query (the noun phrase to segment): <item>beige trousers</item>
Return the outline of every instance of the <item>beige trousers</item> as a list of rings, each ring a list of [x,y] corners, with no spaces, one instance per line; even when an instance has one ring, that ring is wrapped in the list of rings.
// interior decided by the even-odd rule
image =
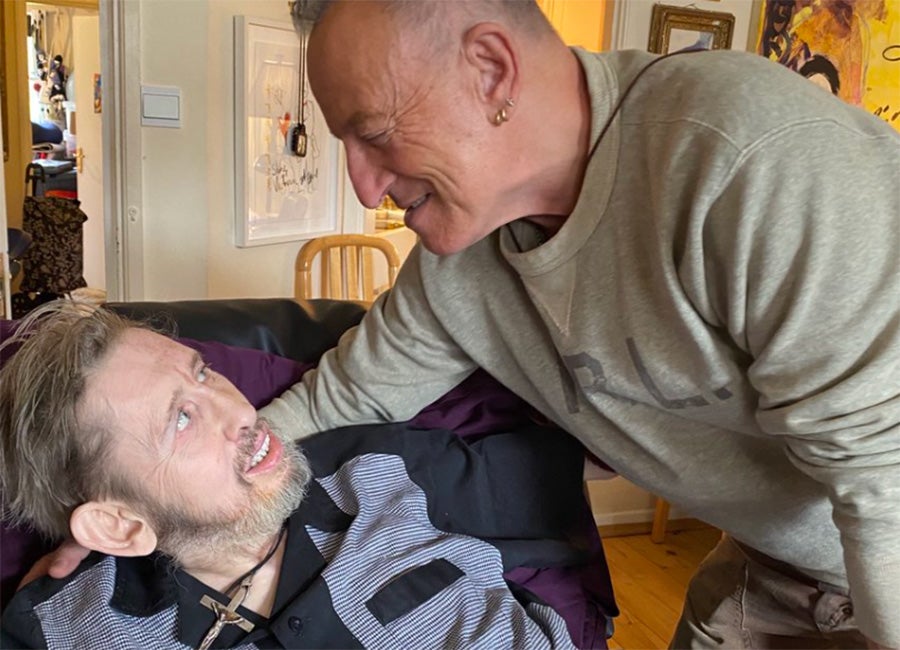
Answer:
[[[682,615],[670,644],[670,648],[779,648],[825,649],[838,648],[866,649],[866,641],[856,627],[853,617],[852,603],[845,590],[815,581],[768,557],[740,545],[726,535],[701,564],[690,583]]]

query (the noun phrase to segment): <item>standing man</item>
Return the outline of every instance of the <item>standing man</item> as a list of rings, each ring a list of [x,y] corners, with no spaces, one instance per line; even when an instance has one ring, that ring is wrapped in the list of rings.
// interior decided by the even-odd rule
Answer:
[[[590,53],[566,48],[533,1],[476,0],[438,2],[294,2],[293,11],[301,28],[311,28],[308,56],[311,87],[331,130],[346,146],[350,177],[361,202],[372,208],[387,194],[406,211],[406,223],[421,238],[392,290],[322,363],[264,413],[286,430],[309,432],[364,421],[405,420],[481,365],[626,477],[728,533],[692,581],[673,647],[900,647],[900,168],[900,137],[884,123],[762,57],[732,52],[701,52],[660,59],[641,52]]]

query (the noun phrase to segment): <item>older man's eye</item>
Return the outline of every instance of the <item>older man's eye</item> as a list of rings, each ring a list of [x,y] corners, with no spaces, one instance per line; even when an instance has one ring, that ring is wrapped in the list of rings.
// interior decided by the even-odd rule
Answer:
[[[181,432],[185,430],[190,423],[191,417],[187,412],[183,410],[179,410],[177,415],[176,422],[176,431]]]
[[[385,130],[377,132],[363,135],[361,139],[369,145],[378,146],[386,144],[390,139],[391,134],[390,130]]]
[[[200,368],[197,376],[197,380],[202,383],[208,379],[209,375],[209,365],[205,365]]]

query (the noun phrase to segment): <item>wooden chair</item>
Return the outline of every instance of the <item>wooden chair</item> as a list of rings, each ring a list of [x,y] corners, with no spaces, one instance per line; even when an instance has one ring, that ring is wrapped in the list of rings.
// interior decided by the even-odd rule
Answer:
[[[651,531],[651,541],[658,544],[664,542],[667,527],[670,505],[667,501],[660,497],[656,497],[655,506],[654,518]]]
[[[301,248],[296,257],[294,291],[296,299],[306,299],[314,297],[344,299],[370,302],[374,300],[379,290],[393,286],[400,264],[400,259],[396,247],[390,241],[376,236],[359,234],[325,236],[309,240]],[[387,263],[388,281],[386,287],[374,287],[373,250],[381,251]],[[317,296],[313,296],[312,265],[317,256],[320,261],[320,290]]]

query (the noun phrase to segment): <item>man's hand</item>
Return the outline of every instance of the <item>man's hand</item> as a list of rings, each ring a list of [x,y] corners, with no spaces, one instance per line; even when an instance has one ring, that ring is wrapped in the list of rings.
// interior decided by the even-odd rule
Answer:
[[[90,551],[73,541],[67,541],[53,552],[40,558],[23,578],[19,585],[19,589],[35,579],[48,574],[54,578],[64,578],[74,571]]]

